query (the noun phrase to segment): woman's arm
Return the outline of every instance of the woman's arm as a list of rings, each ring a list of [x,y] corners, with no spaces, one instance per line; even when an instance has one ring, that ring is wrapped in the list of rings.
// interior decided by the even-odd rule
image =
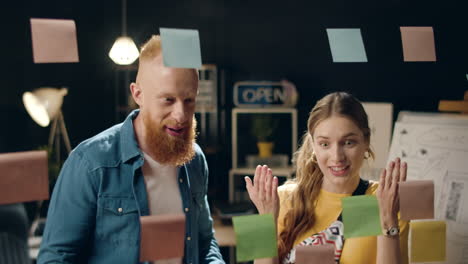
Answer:
[[[279,211],[279,199],[277,191],[278,183],[277,177],[272,177],[272,171],[266,165],[262,166],[258,165],[256,169],[253,182],[249,177],[245,177],[246,187],[250,198],[258,210],[259,214],[272,214],[276,224],[277,220]],[[254,264],[278,264],[278,258],[276,257],[274,258],[268,258],[258,259],[254,261]]]
[[[387,230],[393,227],[399,228],[398,216],[399,206],[398,183],[406,180],[407,170],[407,165],[405,162],[401,163],[399,158],[396,158],[395,161],[390,162],[386,170],[383,170],[380,179],[379,186],[377,192],[377,196],[379,204],[381,224],[382,230]],[[377,244],[377,264],[402,264],[403,262],[400,250],[400,239],[399,234],[395,235],[382,235],[378,237]]]
[[[395,236],[391,236],[379,235],[377,241],[377,264],[402,264],[401,254],[400,249],[400,242],[399,235]]]

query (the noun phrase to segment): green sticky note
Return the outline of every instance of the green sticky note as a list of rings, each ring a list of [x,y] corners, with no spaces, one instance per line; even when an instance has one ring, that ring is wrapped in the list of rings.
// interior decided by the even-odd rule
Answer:
[[[272,214],[265,214],[263,215],[252,215],[233,217],[233,225],[236,236],[236,250],[237,262],[242,262],[262,258],[277,257],[277,244],[275,223]]]
[[[326,29],[328,37],[333,60],[333,62],[367,62],[367,58],[362,37],[360,28],[337,28],[335,29]]]
[[[343,206],[342,216],[344,227],[344,238],[361,237],[382,235],[378,202],[376,196],[366,195],[361,195],[359,196],[353,196],[342,198],[342,208]]]
[[[160,28],[162,50],[163,54],[163,62],[166,67],[183,68],[193,68],[197,69],[201,68],[202,63],[201,60],[201,55],[199,35],[198,30],[182,29]]]

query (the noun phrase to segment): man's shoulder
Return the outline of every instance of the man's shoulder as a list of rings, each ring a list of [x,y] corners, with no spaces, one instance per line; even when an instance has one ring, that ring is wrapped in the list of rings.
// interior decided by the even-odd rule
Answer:
[[[77,151],[82,151],[80,152],[97,150],[102,151],[106,151],[111,149],[119,143],[120,135],[122,124],[117,124],[99,133],[94,136],[83,141],[74,149]]]
[[[204,187],[207,182],[208,178],[208,167],[205,156],[201,148],[198,144],[194,143],[194,148],[195,154],[193,158],[190,162],[186,163],[185,165],[188,171],[190,179],[193,184],[192,185],[194,191],[198,190],[201,191],[200,187],[201,188],[205,188]]]
[[[95,163],[104,162],[110,160],[114,160],[114,162],[118,162],[115,159],[119,157],[120,143],[120,135],[122,124],[117,124],[99,133],[94,136],[83,141],[73,150],[72,154],[76,154],[84,158],[90,162]]]
[[[196,143],[193,144],[194,151],[194,155],[193,159],[189,162],[188,163],[189,166],[194,165],[198,166],[199,165],[204,165],[204,164],[206,160],[205,155],[203,151],[200,146]]]
[[[195,155],[199,157],[203,157],[204,158],[205,156],[203,151],[200,146],[196,143],[194,143],[194,145]]]

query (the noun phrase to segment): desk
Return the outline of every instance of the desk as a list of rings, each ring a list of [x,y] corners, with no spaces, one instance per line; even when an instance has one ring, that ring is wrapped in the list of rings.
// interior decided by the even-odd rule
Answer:
[[[220,247],[221,246],[235,246],[236,242],[235,233],[232,225],[226,225],[222,223],[220,219],[213,218],[213,227],[215,230],[215,237]]]
[[[234,264],[234,250],[236,243],[235,233],[232,225],[226,225],[222,223],[220,219],[216,218],[213,218],[213,227],[215,230],[215,237],[220,247],[230,247],[229,253],[230,263]],[[38,251],[39,253],[39,248],[42,237],[30,237],[28,241],[29,247],[29,254],[31,259],[37,259]]]
[[[220,247],[229,247],[229,264],[235,264],[235,250],[236,241],[234,229],[232,225],[223,224],[221,220],[218,218],[214,218],[213,221],[213,227],[215,231],[215,237]]]

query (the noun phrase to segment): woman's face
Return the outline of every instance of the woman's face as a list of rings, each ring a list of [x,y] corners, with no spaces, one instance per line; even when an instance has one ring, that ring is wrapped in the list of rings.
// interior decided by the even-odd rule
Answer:
[[[353,121],[343,116],[335,115],[322,121],[318,124],[313,132],[313,146],[319,167],[323,173],[324,177],[322,185],[322,188],[328,191],[338,193],[353,193],[359,178],[359,172],[364,158],[364,154],[369,148],[369,144],[365,139],[362,131]]]

